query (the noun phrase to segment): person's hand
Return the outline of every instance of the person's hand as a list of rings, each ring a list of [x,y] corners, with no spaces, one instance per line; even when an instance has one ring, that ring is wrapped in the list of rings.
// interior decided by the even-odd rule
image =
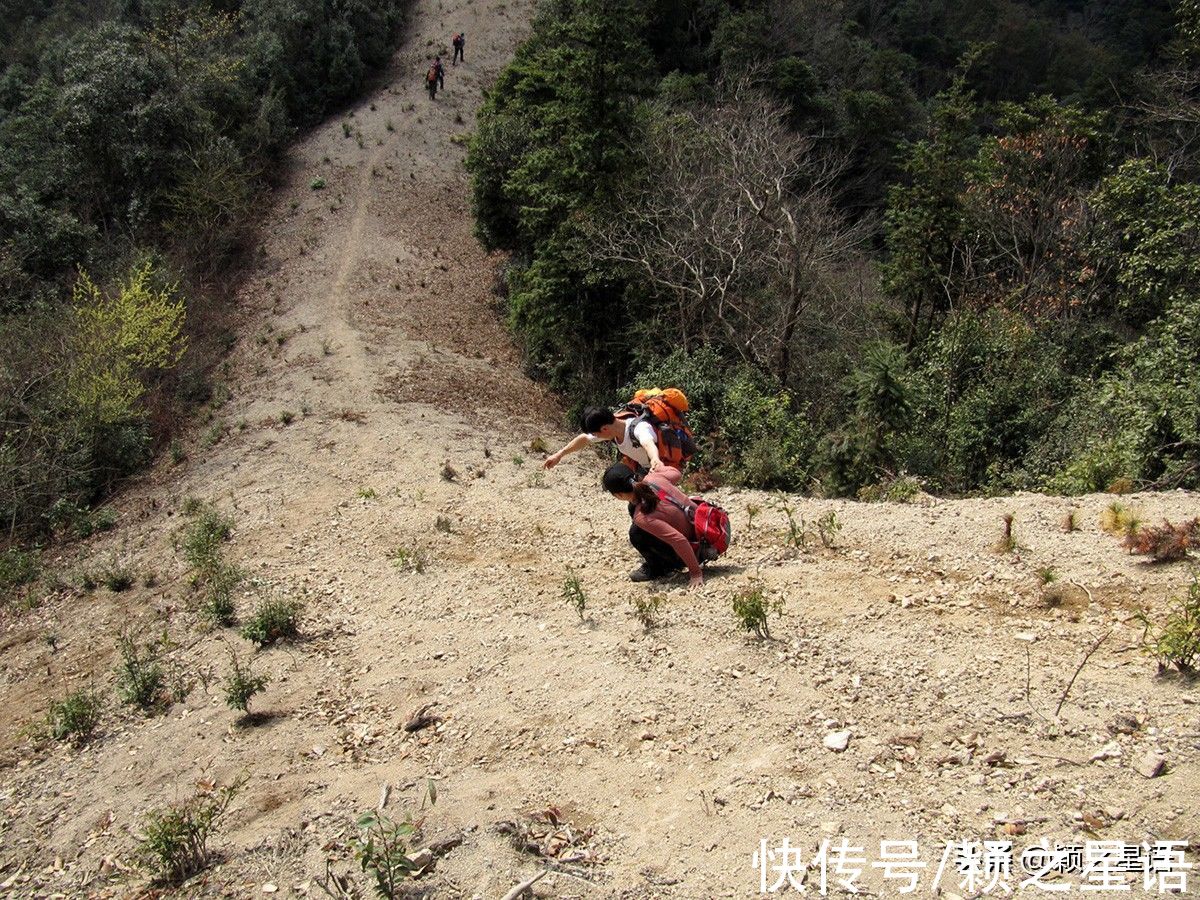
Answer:
[[[703,575],[697,575],[689,580],[689,584],[688,586],[690,590],[695,590],[703,586]]]
[[[562,459],[561,453],[557,452],[548,456],[543,463],[543,468],[548,469],[554,468]]]
[[[663,467],[664,463],[659,459],[655,459],[650,462],[649,469],[650,472],[653,472]]]

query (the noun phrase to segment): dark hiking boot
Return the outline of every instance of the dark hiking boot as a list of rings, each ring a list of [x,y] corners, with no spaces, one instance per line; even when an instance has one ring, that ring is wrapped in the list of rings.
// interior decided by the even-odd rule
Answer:
[[[701,546],[697,555],[700,562],[704,563],[716,561],[720,555],[712,546],[705,544]]]
[[[630,572],[630,580],[634,582],[645,582],[655,580],[658,576],[644,565]]]

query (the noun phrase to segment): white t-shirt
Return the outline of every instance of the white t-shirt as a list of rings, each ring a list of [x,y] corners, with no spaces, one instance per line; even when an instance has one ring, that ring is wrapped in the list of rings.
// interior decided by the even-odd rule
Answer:
[[[650,458],[644,447],[648,444],[657,444],[657,435],[654,427],[646,421],[637,421],[633,428],[629,427],[631,420],[624,420],[626,425],[623,438],[619,441],[614,442],[622,454],[634,460],[644,467],[650,467]],[[592,443],[602,440],[593,435],[588,434],[589,439]],[[634,446],[633,440],[636,436],[639,445]]]

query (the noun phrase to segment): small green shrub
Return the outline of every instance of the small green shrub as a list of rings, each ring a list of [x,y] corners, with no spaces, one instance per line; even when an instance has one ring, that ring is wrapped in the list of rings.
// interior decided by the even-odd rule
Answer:
[[[806,547],[811,535],[810,530],[802,516],[797,518],[794,506],[784,497],[779,497],[771,504],[785,514],[786,532],[785,539],[788,546],[799,549]]]
[[[220,443],[226,433],[226,427],[221,423],[214,423],[202,434],[199,442],[201,449],[206,450],[210,449]]]
[[[781,618],[784,604],[782,598],[772,600],[767,597],[762,585],[758,584],[735,595],[732,601],[732,609],[737,620],[745,630],[752,632],[762,639],[770,638],[768,614],[772,612]]]
[[[277,598],[267,598],[262,600],[251,617],[240,631],[241,635],[261,647],[283,640],[291,639],[297,636],[299,619],[304,605],[300,601]]]
[[[643,627],[646,633],[659,626],[658,613],[665,604],[666,598],[661,595],[637,595],[630,600],[634,610],[634,616]]]
[[[830,510],[821,516],[817,521],[816,526],[817,532],[823,546],[828,550],[833,547],[842,527],[834,511]]]
[[[585,618],[586,606],[586,596],[579,578],[574,572],[568,569],[568,573],[563,583],[561,594],[563,599],[575,609],[581,621]]]
[[[371,811],[360,816],[357,822],[359,833],[351,842],[355,856],[364,872],[373,878],[378,896],[387,900],[400,896],[403,884],[417,868],[410,854],[409,841],[416,831],[416,825],[410,820],[396,821],[378,811]]]
[[[425,552],[419,549],[411,549],[403,547],[397,547],[388,555],[394,566],[401,571],[408,571],[420,574],[424,572],[428,564],[428,560]]]
[[[279,420],[282,425],[289,425],[294,420],[295,416],[294,412],[287,410],[283,410],[279,415]]]
[[[1195,674],[1200,660],[1200,574],[1193,572],[1193,579],[1185,597],[1172,599],[1169,613],[1161,628],[1155,629],[1145,612],[1139,615],[1146,629],[1143,639],[1143,647],[1158,659],[1160,669],[1173,665],[1180,671],[1189,675]]]
[[[120,593],[132,587],[135,581],[135,575],[132,568],[113,559],[108,562],[99,574],[99,580],[107,589],[114,593]]]
[[[447,515],[438,515],[435,520],[434,527],[439,532],[449,534],[452,530],[452,521]]]
[[[1055,570],[1051,567],[1045,567],[1037,570],[1037,575],[1039,582],[1042,586],[1046,586],[1058,580],[1058,576]]]
[[[117,672],[116,690],[122,702],[136,706],[146,712],[161,706],[164,698],[165,680],[160,660],[162,645],[157,639],[140,646],[127,631],[118,638],[117,646],[121,659]]]
[[[231,670],[223,685],[226,704],[231,708],[244,713],[249,713],[248,705],[253,696],[261,692],[271,680],[269,676],[253,673],[252,663],[248,661],[243,665],[235,653],[231,652]]]
[[[53,739],[61,741],[69,740],[78,745],[90,738],[99,722],[103,709],[103,702],[98,692],[91,688],[82,688],[67,694],[63,699],[51,703],[46,720],[46,730]]]
[[[310,183],[310,188],[313,190],[320,190],[326,188],[326,181],[323,177],[319,176],[312,179]]]
[[[226,627],[235,623],[236,613],[233,592],[244,576],[240,569],[233,565],[219,561],[209,568],[205,589],[206,595],[200,607],[201,616],[213,627]]]
[[[144,820],[138,846],[139,854],[159,881],[172,884],[181,882],[203,870],[210,862],[210,852],[207,845],[219,821],[245,781],[244,776],[228,786],[214,790],[202,790],[183,802],[149,812]]]
[[[758,504],[750,503],[746,505],[747,519],[747,530],[750,530],[753,526],[754,520],[761,511],[761,508]]]
[[[369,488],[359,488],[356,493],[359,499],[378,499],[378,494],[374,488],[367,487]]]
[[[194,516],[193,521],[184,529],[180,545],[190,566],[202,577],[221,560],[221,545],[229,539],[232,533],[233,523],[231,518],[223,515],[213,506],[196,501],[199,506],[191,506],[185,501],[185,514]],[[191,513],[186,512],[189,508],[194,509]]]

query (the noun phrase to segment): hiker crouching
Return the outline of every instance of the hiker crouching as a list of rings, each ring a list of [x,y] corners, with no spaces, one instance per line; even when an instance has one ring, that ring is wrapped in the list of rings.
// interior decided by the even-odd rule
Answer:
[[[603,487],[613,496],[628,503],[632,522],[629,532],[629,541],[643,558],[643,564],[630,574],[630,579],[637,582],[659,579],[686,567],[689,575],[689,586],[695,588],[704,584],[701,562],[717,559],[717,551],[699,540],[690,510],[695,510],[696,503],[677,487],[682,478],[680,470],[664,465],[641,480],[624,463],[616,463],[604,472]]]

